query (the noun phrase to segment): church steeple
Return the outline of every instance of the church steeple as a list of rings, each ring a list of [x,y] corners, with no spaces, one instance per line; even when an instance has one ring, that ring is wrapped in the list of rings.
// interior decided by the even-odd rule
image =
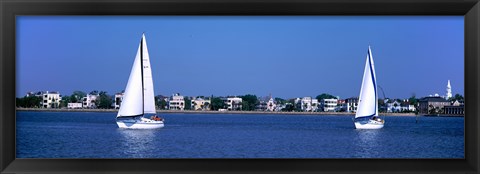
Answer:
[[[451,89],[450,80],[448,80],[447,85],[446,92],[447,92],[446,94],[446,98],[447,100],[451,98],[452,97],[452,93]]]

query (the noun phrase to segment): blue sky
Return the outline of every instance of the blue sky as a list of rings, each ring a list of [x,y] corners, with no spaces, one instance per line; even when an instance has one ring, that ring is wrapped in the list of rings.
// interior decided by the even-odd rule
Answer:
[[[393,98],[407,98],[414,94],[419,97],[435,94],[445,95],[447,80],[451,81],[453,94],[464,94],[464,16],[197,16],[18,16],[17,21],[17,50],[16,95],[20,97],[31,91],[58,91],[64,95],[69,95],[76,90],[88,92],[93,90],[106,91],[111,94],[121,91],[125,88],[142,33],[145,32],[150,55],[154,80],[155,94],[170,95],[177,92],[187,96],[210,95],[220,96],[254,94],[258,96],[266,96],[270,94],[274,97],[289,98],[311,96],[327,93],[343,98],[358,97],[360,89],[367,49],[371,45],[376,70],[377,82],[384,90],[386,97]],[[379,97],[383,99],[383,94],[379,93]]]

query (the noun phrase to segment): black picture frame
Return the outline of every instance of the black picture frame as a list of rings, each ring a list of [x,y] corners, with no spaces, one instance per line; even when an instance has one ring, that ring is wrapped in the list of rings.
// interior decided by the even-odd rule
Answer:
[[[480,5],[477,0],[325,0],[190,0],[34,0],[0,0],[0,36],[1,40],[0,51],[1,56],[0,63],[0,169],[2,173],[182,173],[299,173],[453,173],[479,173],[480,162],[479,157],[479,129],[480,123],[478,117],[479,86],[480,30]],[[15,18],[19,15],[464,15],[465,22],[465,102],[465,159],[15,159],[15,75],[16,71],[15,60]]]

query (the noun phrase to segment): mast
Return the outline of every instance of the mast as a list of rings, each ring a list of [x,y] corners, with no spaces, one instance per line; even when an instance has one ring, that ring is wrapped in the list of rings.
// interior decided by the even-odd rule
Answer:
[[[364,117],[369,117],[376,116],[378,113],[378,104],[377,97],[378,99],[375,70],[371,51],[370,46],[369,46],[366,59],[365,66],[362,83],[360,91],[358,107],[357,111],[355,115],[355,118]]]
[[[143,48],[144,34],[142,34],[142,37],[140,45],[140,61],[141,73],[142,91],[142,115],[144,115],[145,107],[145,103],[144,99],[145,101],[144,90],[145,92],[144,85],[144,77],[143,73],[144,75],[143,68]]]

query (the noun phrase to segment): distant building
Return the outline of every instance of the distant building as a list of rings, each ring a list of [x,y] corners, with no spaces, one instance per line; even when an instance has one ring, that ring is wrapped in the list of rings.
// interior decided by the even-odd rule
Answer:
[[[169,110],[184,110],[185,106],[185,101],[183,96],[181,96],[178,92],[177,94],[173,94],[168,103]]]
[[[275,110],[277,106],[274,100],[270,94],[270,98],[267,103],[266,110],[269,111],[275,111]]]
[[[338,99],[337,101],[337,105],[335,109],[336,112],[345,112],[347,107],[346,105],[346,101],[344,100]]]
[[[409,100],[402,102],[400,106],[401,106],[401,111],[404,112],[408,111],[409,112],[415,112],[416,110],[415,106],[410,104],[408,101]]]
[[[48,91],[44,92],[38,92],[36,96],[43,98],[41,104],[43,108],[58,108],[60,105],[60,101],[62,100],[61,96],[59,92],[51,92]]]
[[[90,108],[92,109],[97,108],[96,103],[97,103],[97,99],[99,96],[100,95],[95,95],[87,94],[87,96],[82,98],[83,108]]]
[[[447,106],[444,106],[444,108],[445,114],[452,115],[463,115],[465,114],[464,109],[464,103],[457,100],[457,101],[452,102],[451,105]]]
[[[450,83],[450,80],[448,80],[447,85],[446,91],[446,95],[445,99],[450,100],[448,99],[452,98],[452,91]]]
[[[301,107],[302,103],[301,101],[303,100],[299,98],[295,98],[294,103],[293,103],[296,110],[301,110],[302,106]]]
[[[68,103],[67,106],[68,109],[78,109],[82,108],[82,103]]]
[[[210,106],[211,102],[210,100],[206,100],[202,98],[196,98],[192,100],[191,101],[191,105],[193,110],[210,110]]]
[[[313,99],[310,97],[303,97],[300,101],[300,108],[302,111],[309,112],[313,112],[318,110],[319,106],[319,104],[318,99]]]
[[[387,104],[387,112],[400,112],[402,110],[401,107],[401,102],[400,102],[396,100],[388,100],[386,104]]]
[[[227,110],[242,110],[242,98],[236,97],[229,97],[231,98],[227,98],[226,102],[227,108]]]
[[[322,99],[321,102],[321,110],[325,112],[335,112],[337,107],[338,101],[339,100],[335,98],[333,99]]]
[[[267,105],[268,99],[265,98],[267,97],[258,97],[258,103],[255,107],[255,110],[260,111],[266,111],[267,109]]]
[[[117,109],[119,109],[123,100],[124,93],[116,93],[115,96],[114,108]]]
[[[443,113],[443,110],[445,106],[449,106],[451,104],[448,101],[441,97],[436,96],[434,97],[424,97],[420,99],[419,100],[419,104],[418,109],[419,113],[424,114],[439,113]]]
[[[355,112],[357,111],[358,103],[358,98],[352,98],[354,97],[345,99],[345,105],[346,103],[345,111],[348,112]]]

